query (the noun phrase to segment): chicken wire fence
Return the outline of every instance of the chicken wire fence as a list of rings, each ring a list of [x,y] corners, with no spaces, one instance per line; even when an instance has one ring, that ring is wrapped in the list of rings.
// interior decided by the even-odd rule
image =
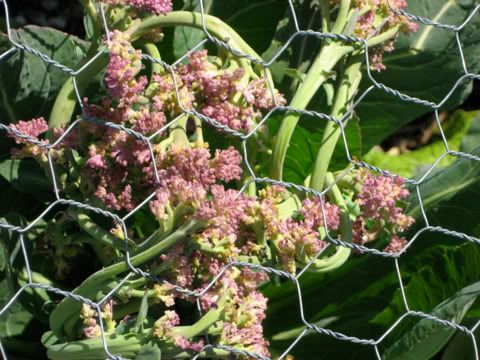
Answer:
[[[41,289],[89,305],[100,314],[102,308],[130,277],[137,275],[162,283],[167,282],[132,265],[126,221],[154,197],[154,192],[134,209],[122,217],[113,212],[69,199],[63,198],[58,185],[51,153],[74,129],[81,122],[91,122],[122,131],[146,144],[149,150],[156,182],[160,181],[151,140],[158,134],[173,126],[179,118],[185,114],[196,117],[207,124],[241,140],[244,162],[252,178],[252,182],[277,185],[322,198],[336,183],[355,169],[365,168],[385,176],[399,176],[351,157],[345,131],[346,122],[360,102],[374,89],[378,89],[400,99],[404,102],[423,106],[434,112],[437,124],[445,149],[443,153],[419,180],[405,178],[404,181],[415,189],[425,226],[417,231],[400,252],[390,253],[333,238],[327,230],[328,246],[323,249],[296,275],[273,268],[239,261],[230,261],[202,291],[190,290],[170,283],[176,291],[196,299],[198,310],[201,314],[200,298],[232,267],[246,267],[282,277],[293,283],[298,294],[299,313],[305,327],[278,358],[283,360],[307,333],[312,332],[371,348],[377,359],[383,358],[378,345],[407,317],[422,318],[463,333],[471,339],[475,360],[480,358],[474,333],[480,325],[480,320],[471,328],[410,308],[406,295],[399,263],[401,257],[423,232],[434,232],[480,245],[480,239],[463,233],[430,224],[423,205],[420,186],[445,157],[463,158],[475,162],[480,161],[480,157],[467,153],[450,150],[439,116],[439,110],[463,82],[480,79],[480,75],[469,72],[464,55],[460,35],[465,26],[479,13],[480,5],[476,6],[462,24],[453,25],[441,23],[394,8],[389,0],[390,11],[421,24],[454,33],[464,72],[443,99],[438,103],[410,96],[377,81],[370,70],[368,40],[341,34],[326,33],[300,28],[293,0],[288,0],[290,14],[295,30],[270,61],[251,56],[230,45],[228,39],[221,39],[210,34],[206,27],[204,5],[200,0],[202,25],[205,38],[171,65],[143,53],[143,59],[160,65],[171,74],[182,115],[171,121],[156,133],[148,137],[129,128],[82,113],[55,142],[50,144],[33,138],[1,123],[0,127],[4,136],[12,135],[46,150],[56,199],[34,220],[25,226],[18,226],[0,221],[0,228],[18,235],[17,249],[21,251],[27,272],[28,280],[0,310],[0,316],[4,315],[27,289]],[[186,59],[189,55],[209,42],[241,58],[246,59],[263,67],[272,97],[276,101],[273,85],[266,72],[298,37],[312,37],[320,40],[329,39],[348,43],[364,48],[366,71],[371,85],[358,96],[341,118],[335,118],[327,114],[276,104],[249,133],[234,130],[191,108],[185,108],[180,100],[180,95],[174,74],[176,66]],[[302,300],[302,292],[299,279],[308,269],[310,264],[331,246],[341,246],[355,250],[360,256],[367,254],[391,259],[396,273],[405,311],[379,338],[361,338],[338,332],[311,323],[305,318]],[[43,218],[57,206],[69,206],[98,214],[111,220],[116,225],[120,225],[125,235],[125,260],[130,272],[104,298],[97,302],[69,291],[33,281],[25,235]],[[246,142],[276,112],[293,113],[334,123],[340,128],[345,147],[345,155],[351,164],[339,177],[322,192],[293,183],[257,176],[249,162]],[[108,49],[100,50],[92,59],[77,70],[68,67],[54,60],[45,54],[14,39],[10,22],[7,0],[0,0],[3,6],[7,34],[12,48],[0,55],[0,61],[4,61],[15,52],[27,52],[71,76],[78,103],[82,108],[82,97],[77,82],[77,77]],[[197,358],[210,349],[220,349],[231,353],[233,357],[247,357],[267,360],[265,356],[223,345],[207,343],[192,359]],[[123,358],[109,351],[102,316],[98,317],[105,356],[112,360]],[[110,39],[105,13],[100,6],[106,38]],[[9,358],[0,340],[0,352],[4,360]],[[324,212],[324,224],[328,223]],[[245,184],[239,194],[249,185]]]

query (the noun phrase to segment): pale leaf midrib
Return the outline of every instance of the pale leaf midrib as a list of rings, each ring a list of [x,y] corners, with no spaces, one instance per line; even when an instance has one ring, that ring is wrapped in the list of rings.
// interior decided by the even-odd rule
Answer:
[[[420,51],[424,50],[424,47],[430,33],[434,28],[433,26],[425,26],[424,30],[423,31],[416,42],[413,46],[414,50]],[[448,2],[444,4],[436,16],[432,19],[433,21],[438,23],[445,14],[453,5],[457,5],[457,1],[455,0],[449,0]]]

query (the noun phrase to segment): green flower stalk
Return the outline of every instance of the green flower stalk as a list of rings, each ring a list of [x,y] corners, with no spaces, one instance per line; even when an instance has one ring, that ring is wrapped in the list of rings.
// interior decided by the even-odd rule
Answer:
[[[416,27],[403,18],[396,17],[390,18],[384,25],[382,16],[389,15],[387,1],[381,1],[376,4],[366,8],[362,1],[355,1],[341,0],[339,6],[338,16],[333,23],[331,34],[356,35],[366,40],[366,45],[375,52],[370,55],[371,66],[382,71],[381,57],[382,51],[393,51],[392,41],[401,30],[408,32],[416,31]],[[300,110],[306,109],[313,97],[324,83],[328,80],[336,66],[341,64],[341,60],[348,62],[348,58],[364,51],[363,44],[359,43],[345,43],[341,38],[337,40],[325,40],[324,44],[292,99],[290,106]],[[289,143],[300,117],[298,114],[290,114],[283,119],[280,129],[275,138],[273,150],[273,159],[270,174],[272,178],[282,180],[284,163]],[[325,3],[329,0],[323,0],[321,10],[328,11],[329,7]],[[326,152],[323,159],[327,166],[331,156]],[[326,20],[325,12],[322,16],[325,24],[331,22]],[[333,144],[335,137],[329,137],[329,144]],[[346,105],[337,102],[336,107],[342,107]],[[349,75],[355,79],[362,74]],[[355,89],[349,89],[351,94],[355,93]],[[333,109],[333,113],[337,113],[339,109]],[[375,27],[383,25],[379,30]],[[403,8],[405,4],[396,7]],[[326,136],[330,136],[330,130]]]

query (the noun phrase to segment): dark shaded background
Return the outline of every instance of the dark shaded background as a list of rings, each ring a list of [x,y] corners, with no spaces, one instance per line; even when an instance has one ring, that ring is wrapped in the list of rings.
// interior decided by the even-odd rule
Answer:
[[[85,35],[83,24],[83,10],[78,0],[7,0],[10,9],[12,26],[17,27],[32,24],[51,27],[82,37]]]

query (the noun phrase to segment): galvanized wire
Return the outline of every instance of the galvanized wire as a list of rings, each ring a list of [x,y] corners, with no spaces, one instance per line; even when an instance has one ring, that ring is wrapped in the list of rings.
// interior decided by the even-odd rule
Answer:
[[[172,65],[144,54],[143,59],[160,65],[172,75],[179,106],[183,114],[152,135],[147,137],[127,127],[82,113],[81,117],[73,122],[55,142],[50,143],[32,138],[0,122],[0,131],[7,135],[13,135],[46,150],[49,162],[50,174],[56,199],[35,219],[25,226],[21,226],[0,222],[0,228],[17,235],[27,274],[28,280],[0,310],[0,316],[6,313],[26,289],[41,289],[89,305],[100,314],[101,308],[123,285],[134,274],[163,283],[167,282],[133,265],[130,260],[131,255],[126,220],[148,203],[156,194],[151,194],[134,209],[122,217],[113,212],[74,200],[62,198],[50,151],[59,147],[64,139],[82,122],[93,122],[98,125],[116,129],[145,143],[149,149],[156,182],[160,181],[152,144],[153,138],[175,124],[179,118],[185,114],[196,117],[207,124],[242,141],[244,160],[253,182],[278,185],[323,198],[333,185],[321,192],[298,184],[257,176],[249,162],[246,142],[277,112],[293,113],[319,120],[334,122],[340,130],[345,146],[345,156],[352,165],[335,180],[335,184],[354,169],[365,168],[386,176],[398,176],[363,161],[356,160],[351,156],[345,130],[345,124],[356,108],[371,91],[378,89],[408,103],[423,106],[435,112],[445,150],[420,179],[403,179],[415,189],[425,226],[417,231],[401,251],[393,254],[364,246],[345,242],[331,236],[327,229],[328,246],[318,256],[329,247],[340,246],[355,250],[360,254],[369,254],[391,259],[406,312],[377,339],[365,339],[338,332],[312,323],[305,317],[302,293],[299,279],[313,262],[308,263],[296,276],[278,269],[237,261],[230,261],[202,291],[186,289],[171,283],[176,291],[196,299],[200,313],[199,299],[232,267],[245,267],[281,277],[294,284],[297,292],[300,315],[304,328],[278,359],[284,359],[309,331],[340,340],[371,347],[377,359],[381,359],[380,345],[406,317],[415,317],[425,319],[464,333],[471,338],[475,359],[479,360],[479,354],[474,332],[480,325],[480,321],[471,328],[410,308],[404,286],[399,262],[402,256],[424,232],[435,232],[480,245],[480,240],[470,235],[430,224],[423,205],[420,187],[444,158],[450,156],[476,162],[480,161],[480,157],[472,154],[450,150],[439,119],[439,110],[463,82],[475,79],[480,79],[480,75],[469,72],[465,59],[459,33],[480,10],[480,5],[476,6],[462,24],[444,24],[397,9],[388,1],[392,13],[403,15],[412,21],[436,28],[454,32],[464,73],[440,102],[436,103],[408,95],[377,81],[370,70],[368,40],[342,34],[324,33],[310,29],[301,29],[292,0],[287,0],[295,30],[273,57],[268,61],[243,52],[230,44],[228,40],[215,37],[207,30],[203,1],[200,0],[202,26],[206,37]],[[175,78],[175,67],[190,54],[209,42],[237,56],[250,61],[264,68],[267,80],[268,70],[292,44],[297,37],[309,37],[322,40],[327,39],[345,42],[364,49],[366,73],[371,85],[355,99],[346,113],[338,119],[328,114],[276,104],[248,134],[230,128],[192,108],[184,108]],[[66,205],[103,216],[120,226],[125,236],[124,256],[129,269],[127,275],[106,295],[98,302],[52,286],[33,282],[25,235],[54,208],[62,205]],[[0,0],[3,5],[7,35],[12,48],[0,55],[0,61],[4,61],[16,52],[26,52],[71,76],[78,102],[82,107],[82,98],[76,79],[97,58],[108,50],[103,49],[80,69],[75,70],[16,40],[10,24],[9,8],[6,0]],[[222,349],[238,356],[267,360],[265,356],[219,344],[208,343],[193,359],[209,349]],[[98,316],[105,356],[111,359],[122,358],[110,352],[101,316]],[[102,5],[99,10],[102,17],[106,38],[110,38],[106,17]],[[0,354],[7,360],[7,354],[0,340]],[[267,81],[274,100],[276,98],[271,81]],[[381,31],[382,23],[376,31]]]

